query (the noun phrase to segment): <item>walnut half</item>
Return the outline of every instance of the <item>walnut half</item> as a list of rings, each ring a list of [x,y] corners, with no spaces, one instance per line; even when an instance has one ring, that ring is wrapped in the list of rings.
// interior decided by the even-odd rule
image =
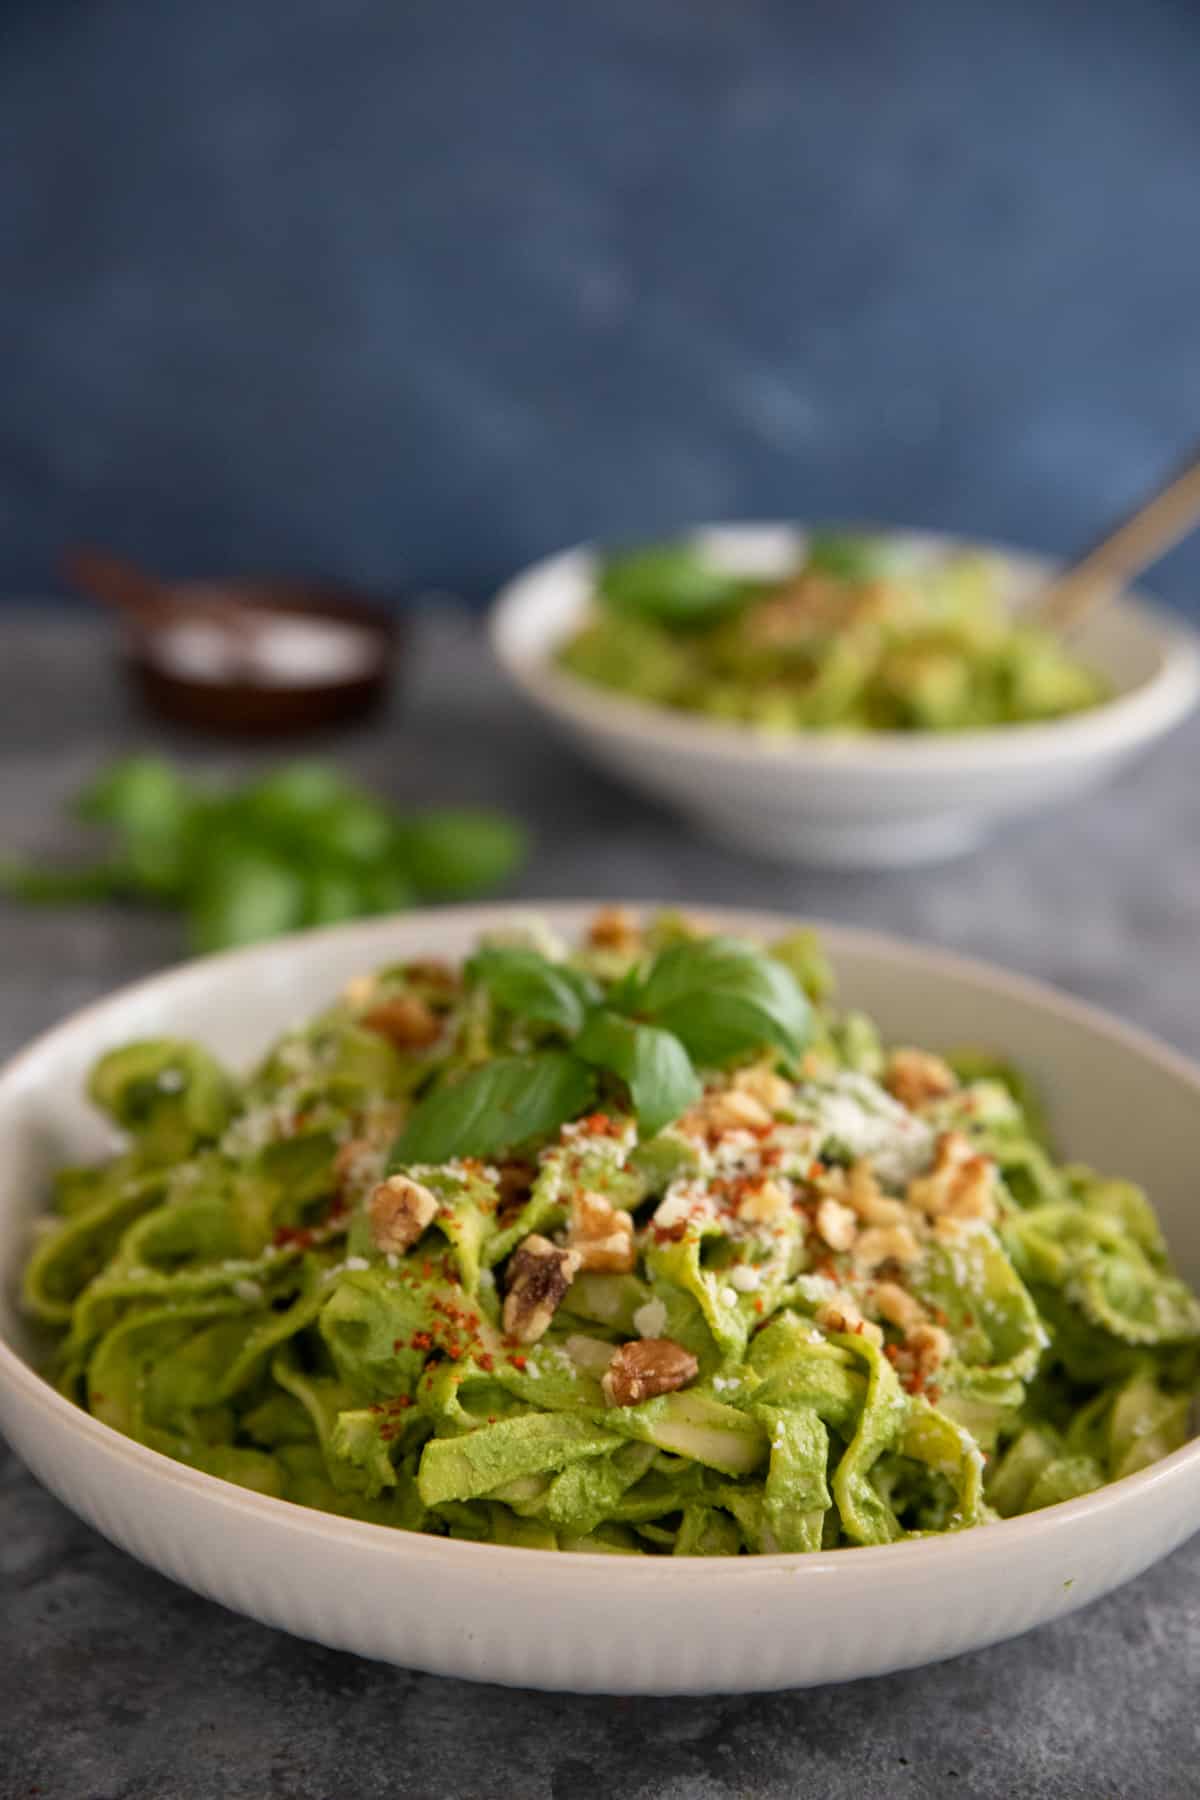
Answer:
[[[604,1397],[610,1406],[630,1406],[652,1397],[680,1389],[695,1378],[698,1372],[698,1358],[671,1339],[657,1338],[626,1343],[616,1350],[602,1379]]]
[[[438,1016],[425,1001],[411,994],[399,994],[381,1002],[363,1015],[360,1022],[366,1028],[384,1037],[400,1051],[426,1049],[441,1036],[442,1025]]]
[[[882,1084],[904,1107],[915,1111],[932,1102],[946,1097],[958,1088],[958,1080],[950,1066],[939,1056],[911,1047],[902,1047],[893,1051],[889,1057]]]
[[[403,1253],[411,1247],[433,1221],[440,1206],[430,1189],[405,1176],[397,1174],[386,1179],[373,1190],[369,1203],[369,1215],[372,1239],[379,1250],[385,1253]]]
[[[524,1345],[539,1341],[548,1328],[558,1306],[580,1266],[580,1258],[577,1250],[560,1248],[539,1234],[531,1234],[516,1249],[509,1261],[507,1273],[507,1291],[503,1308],[502,1323],[505,1333]]]
[[[636,1260],[632,1218],[626,1210],[615,1208],[603,1195],[585,1190],[573,1200],[568,1234],[568,1246],[578,1252],[580,1269],[601,1272],[629,1272],[634,1268]]]

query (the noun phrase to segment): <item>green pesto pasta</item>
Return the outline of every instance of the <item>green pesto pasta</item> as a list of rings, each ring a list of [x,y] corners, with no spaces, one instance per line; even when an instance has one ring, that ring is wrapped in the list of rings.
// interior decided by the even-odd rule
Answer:
[[[157,1040],[111,1051],[92,1072],[90,1094],[121,1134],[108,1161],[59,1173],[52,1217],[25,1268],[25,1304],[53,1336],[54,1377],[65,1394],[119,1431],[196,1469],[294,1503],[402,1529],[539,1549],[701,1556],[830,1550],[960,1530],[1070,1499],[1140,1469],[1185,1442],[1200,1362],[1200,1302],[1173,1272],[1150,1201],[1131,1183],[1057,1161],[1025,1083],[988,1057],[883,1045],[869,1019],[837,1009],[818,945],[803,932],[763,949],[666,914],[644,924],[614,909],[572,950],[535,925],[496,935],[459,968],[417,960],[362,977],[316,1021],[287,1035],[244,1081],[192,1043]]]
[[[559,666],[586,682],[643,702],[784,735],[796,732],[951,732],[1056,719],[1095,706],[1108,697],[1107,683],[1047,633],[1013,617],[1002,603],[998,562],[981,554],[958,553],[935,563],[916,561],[883,538],[825,537],[811,539],[803,562],[781,580],[746,579],[707,564],[701,551],[685,544],[663,545],[611,557],[601,563],[589,615],[558,651]]]

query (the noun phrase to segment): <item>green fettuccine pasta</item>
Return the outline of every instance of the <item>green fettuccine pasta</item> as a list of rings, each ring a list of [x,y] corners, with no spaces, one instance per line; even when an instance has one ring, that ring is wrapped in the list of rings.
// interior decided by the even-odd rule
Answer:
[[[547,1550],[698,1556],[821,1551],[960,1530],[1069,1499],[1142,1469],[1186,1441],[1200,1358],[1200,1302],[1174,1272],[1150,1200],[1130,1182],[1057,1160],[1035,1097],[1019,1074],[976,1048],[949,1057],[884,1044],[869,1018],[837,1011],[820,948],[802,932],[769,949],[704,933],[676,914],[641,923],[614,911],[573,951],[538,926],[498,934],[460,969],[421,959],[365,976],[240,1080],[195,1044],[158,1040],[111,1051],[93,1071],[89,1092],[122,1135],[111,1159],[62,1171],[25,1274],[24,1302],[52,1336],[57,1384],[104,1423],[201,1471],[299,1504],[402,1529]]]

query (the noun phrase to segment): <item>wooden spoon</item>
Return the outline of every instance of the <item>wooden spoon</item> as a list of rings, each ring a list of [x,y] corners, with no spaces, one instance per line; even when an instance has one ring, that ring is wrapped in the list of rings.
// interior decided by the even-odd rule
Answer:
[[[1200,522],[1200,455],[1194,452],[1182,469],[1071,566],[1039,592],[1025,615],[1029,622],[1060,634],[1075,625],[1092,607],[1126,587],[1133,577],[1158,560]]]

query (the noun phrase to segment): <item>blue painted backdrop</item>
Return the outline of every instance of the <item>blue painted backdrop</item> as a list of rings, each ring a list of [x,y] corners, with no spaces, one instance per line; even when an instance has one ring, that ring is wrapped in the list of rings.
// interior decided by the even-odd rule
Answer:
[[[334,572],[381,590],[430,582],[481,597],[514,564],[580,535],[654,533],[694,516],[796,514],[913,520],[1071,550],[1200,437],[1200,14],[1190,0],[807,0],[244,0],[234,7],[165,0],[7,0],[0,31],[0,588],[48,592],[63,544],[96,537],[181,573],[241,566]],[[1191,545],[1164,566],[1159,588],[1200,612],[1200,548]]]

